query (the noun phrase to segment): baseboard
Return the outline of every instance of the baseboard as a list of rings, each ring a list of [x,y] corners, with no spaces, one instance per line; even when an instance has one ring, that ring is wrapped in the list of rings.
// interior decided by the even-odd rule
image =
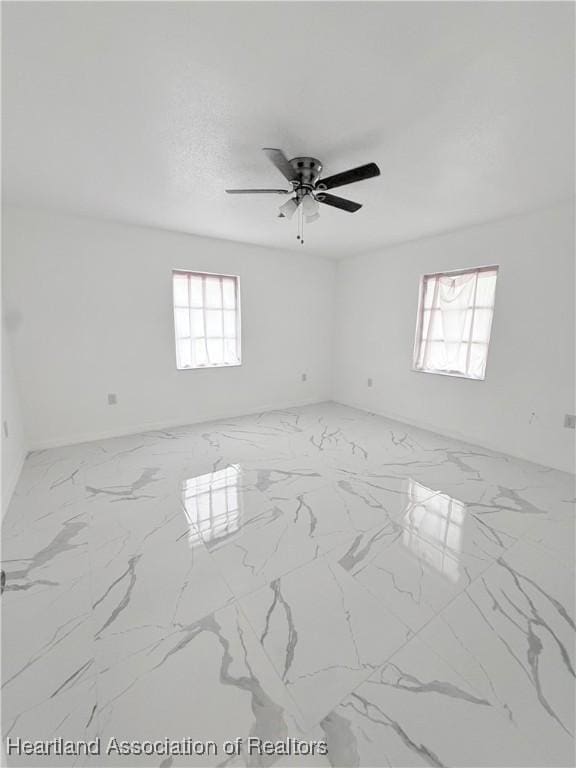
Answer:
[[[314,398],[271,404],[266,404],[243,413],[239,414],[237,410],[211,414],[192,421],[182,418],[157,422],[147,422],[112,430],[105,430],[97,432],[39,441],[31,441],[29,450],[34,451],[79,444],[101,440],[140,434],[152,431],[205,423],[219,420],[253,415],[268,411],[279,410],[323,403],[330,401],[325,398]]]
[[[507,456],[548,469],[552,469],[570,474],[574,474],[562,467],[543,463],[527,456],[516,453],[505,452],[502,448],[490,443],[489,441],[481,441],[454,430],[441,429],[434,425],[424,422],[412,419],[408,419],[398,414],[388,411],[372,408],[367,408],[352,402],[348,402],[334,399],[335,402],[341,405],[358,409],[367,413],[373,413],[379,416],[395,421],[435,434],[462,442],[472,446],[475,446],[486,449],[503,456]]]
[[[27,451],[23,450],[11,475],[8,479],[2,478],[2,520],[9,506],[22,471],[27,454]]]
[[[325,399],[312,398],[264,405],[241,414],[234,411],[211,414],[195,420],[178,419],[144,423],[114,430],[108,430],[41,441],[33,441],[29,447],[29,451],[35,451],[139,434],[156,430],[166,429],[258,414],[263,412],[318,404],[328,402],[334,402],[344,406],[355,408],[367,413],[372,413],[426,431],[486,449],[505,456],[511,456],[516,459],[559,471],[568,472],[564,468],[541,463],[527,456],[516,453],[512,454],[487,441],[480,441],[453,430],[440,429],[435,425],[405,417],[396,413],[373,408],[367,408],[359,404],[336,399]],[[25,459],[24,455],[16,473],[8,483],[8,501],[3,503],[3,514],[7,507],[14,491]],[[7,496],[3,488],[3,499]]]

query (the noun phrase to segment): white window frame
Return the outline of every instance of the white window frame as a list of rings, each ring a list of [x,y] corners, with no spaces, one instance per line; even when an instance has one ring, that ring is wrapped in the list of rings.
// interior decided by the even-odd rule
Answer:
[[[178,371],[199,370],[206,370],[218,368],[232,368],[242,366],[242,342],[240,283],[240,277],[236,275],[206,272],[196,270],[184,269],[173,269],[171,275],[172,297],[172,304],[174,319],[174,334],[175,346],[176,366]],[[211,363],[187,366],[181,366],[179,361],[178,338],[176,323],[176,308],[182,309],[186,308],[190,310],[190,304],[186,307],[176,304],[174,292],[174,279],[175,275],[184,275],[188,277],[193,276],[204,278],[209,277],[234,279],[235,289],[236,339],[236,344],[238,361],[230,363]],[[204,328],[206,332],[206,318],[204,318]],[[205,313],[206,310],[205,303],[202,308]]]
[[[484,381],[486,377],[489,350],[495,307],[496,294],[495,293],[493,306],[491,307],[492,313],[488,338],[486,345],[486,364],[483,377],[474,377],[458,371],[447,371],[428,368],[418,366],[418,362],[422,340],[425,296],[427,281],[432,278],[443,277],[450,277],[460,275],[478,273],[489,271],[495,271],[498,278],[499,272],[498,264],[485,266],[423,274],[420,280],[417,319],[413,353],[413,360],[412,371],[419,373],[426,373],[461,378],[470,381]],[[479,308],[489,308],[487,307],[479,307],[474,303],[473,312]],[[471,334],[473,333],[473,321],[472,319]]]

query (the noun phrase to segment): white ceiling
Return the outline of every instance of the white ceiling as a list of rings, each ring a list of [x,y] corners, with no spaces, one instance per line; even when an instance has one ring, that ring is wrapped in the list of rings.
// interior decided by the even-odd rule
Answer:
[[[225,187],[281,187],[284,180],[261,152],[263,146],[282,147],[289,157],[310,153],[324,162],[326,175],[375,160],[383,175],[333,192],[365,204],[356,215],[321,206],[321,219],[307,229],[306,248],[311,252],[336,257],[545,206],[571,196],[573,124],[573,5],[569,3],[303,2],[281,3],[153,3],[15,3],[3,3],[4,69],[4,196],[7,203],[60,210],[282,248],[298,248],[295,223],[275,218],[282,197],[234,197],[224,194]]]

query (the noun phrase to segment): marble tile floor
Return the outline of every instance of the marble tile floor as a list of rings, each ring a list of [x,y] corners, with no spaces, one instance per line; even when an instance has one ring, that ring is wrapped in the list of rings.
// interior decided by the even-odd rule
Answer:
[[[7,578],[2,600],[2,728],[4,740],[100,740],[100,756],[8,756],[8,765],[229,766],[258,765],[303,766],[573,766],[575,712],[574,477],[333,403],[315,405],[30,453],[3,526],[2,562]],[[215,743],[217,754],[118,755],[112,740],[135,742],[185,738]],[[316,745],[313,755],[281,755],[289,739]],[[249,739],[280,742],[273,756],[247,750]],[[225,755],[225,740],[243,739],[241,755]]]

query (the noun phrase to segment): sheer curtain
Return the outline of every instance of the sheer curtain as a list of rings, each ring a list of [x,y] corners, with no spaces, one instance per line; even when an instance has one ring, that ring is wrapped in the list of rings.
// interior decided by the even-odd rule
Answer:
[[[423,276],[414,363],[417,370],[453,374],[475,379],[484,379],[494,306],[497,266],[458,272]]]

